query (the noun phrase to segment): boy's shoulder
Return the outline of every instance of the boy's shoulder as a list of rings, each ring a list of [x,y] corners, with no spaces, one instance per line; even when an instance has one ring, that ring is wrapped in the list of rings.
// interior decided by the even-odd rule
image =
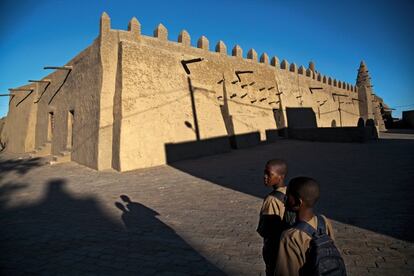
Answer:
[[[273,191],[267,195],[263,202],[261,210],[261,214],[264,215],[274,215],[283,216],[285,208],[284,205],[284,199],[286,188],[287,187],[282,187]]]
[[[283,193],[283,196],[286,195],[286,191],[287,187],[285,186],[281,187],[277,187],[279,188],[273,190],[267,195],[265,199],[269,198],[270,199],[280,199],[278,198],[282,196]]]
[[[312,239],[309,235],[293,226],[293,227],[288,229],[283,232],[281,236],[281,240],[289,241],[294,243],[297,244],[303,244],[304,242],[308,242]],[[321,215],[323,218],[325,222],[327,234],[333,239],[334,239],[333,229],[330,220],[323,215]],[[306,223],[309,223],[314,229],[315,227],[316,230],[318,221],[316,216],[314,216],[311,220]]]

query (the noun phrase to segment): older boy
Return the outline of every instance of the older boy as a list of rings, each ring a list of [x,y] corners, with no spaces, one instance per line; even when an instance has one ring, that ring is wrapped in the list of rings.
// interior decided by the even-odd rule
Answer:
[[[262,253],[263,253],[263,257],[266,267],[266,275],[274,275],[274,273],[278,247],[283,225],[282,221],[285,210],[284,202],[286,190],[284,180],[287,174],[287,166],[286,162],[280,159],[275,159],[267,161],[264,172],[264,183],[266,187],[272,188],[272,192],[267,195],[263,202],[260,213],[260,218],[257,232],[263,237],[264,241]]]
[[[321,234],[326,234],[331,238],[325,237],[325,245],[332,246],[328,249],[330,254],[334,251],[338,253],[333,257],[333,262],[334,269],[343,269],[343,273],[338,273],[334,275],[344,275],[345,271],[344,265],[339,253],[334,245],[327,244],[333,240],[334,236],[331,224],[326,217],[314,215],[314,207],[319,197],[319,185],[314,179],[307,177],[296,177],[291,180],[287,190],[287,194],[286,209],[296,212],[296,225],[282,233],[279,248],[275,272],[275,276],[287,276],[310,275],[308,269],[308,265],[311,258],[309,252],[311,242],[312,238],[309,232],[318,229],[323,229]]]

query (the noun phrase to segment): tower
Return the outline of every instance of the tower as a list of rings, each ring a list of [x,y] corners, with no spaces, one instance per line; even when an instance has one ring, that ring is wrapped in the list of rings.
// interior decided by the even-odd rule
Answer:
[[[374,112],[372,107],[373,95],[371,80],[367,67],[364,61],[361,61],[360,66],[358,72],[356,83],[359,102],[359,109],[360,117],[364,119],[365,122],[368,119],[374,119],[373,112]]]

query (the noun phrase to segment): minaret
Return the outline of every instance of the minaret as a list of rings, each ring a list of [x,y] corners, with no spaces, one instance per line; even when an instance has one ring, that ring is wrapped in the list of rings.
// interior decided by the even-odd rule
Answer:
[[[366,65],[364,61],[361,61],[360,66],[358,72],[356,83],[359,102],[359,109],[360,117],[364,119],[365,122],[368,119],[374,119],[373,112],[373,107],[372,109],[373,104],[372,102],[373,98],[373,94],[370,75]]]

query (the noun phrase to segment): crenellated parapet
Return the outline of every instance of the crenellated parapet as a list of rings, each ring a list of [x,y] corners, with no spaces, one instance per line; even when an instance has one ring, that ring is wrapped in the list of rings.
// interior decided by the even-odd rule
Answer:
[[[333,87],[353,92],[356,92],[356,87],[347,83],[334,78],[325,76],[315,70],[315,65],[312,60],[307,68],[302,65],[298,66],[293,62],[291,63],[284,59],[281,63],[275,55],[269,61],[269,57],[267,53],[263,53],[259,56],[255,49],[249,49],[245,57],[243,55],[243,50],[239,45],[235,45],[232,49],[230,56],[227,51],[227,47],[222,40],[218,41],[213,49],[210,49],[208,37],[202,35],[197,41],[196,48],[214,52],[226,56],[240,58],[264,65],[269,65],[269,64],[277,69],[283,70],[310,78]],[[168,40],[168,29],[163,24],[159,24],[155,29],[153,33],[153,37],[161,41],[165,41],[167,43],[179,43],[186,47],[192,47],[190,34],[185,30],[181,31],[178,37],[177,42]],[[128,32],[130,32],[134,38],[138,39],[141,35],[141,25],[137,19],[133,16],[128,25]],[[100,32],[101,36],[111,31],[111,23],[108,14],[104,12],[101,17],[100,24]]]

